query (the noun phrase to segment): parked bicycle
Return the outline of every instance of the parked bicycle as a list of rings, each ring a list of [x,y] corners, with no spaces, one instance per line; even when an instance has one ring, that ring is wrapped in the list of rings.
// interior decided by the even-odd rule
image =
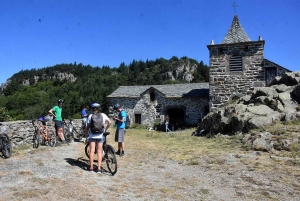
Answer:
[[[74,122],[72,119],[68,119],[68,123],[67,123],[64,121],[65,126],[64,131],[65,140],[70,143],[72,140],[73,139],[78,139],[76,140],[81,141],[84,135],[84,131],[85,125],[84,126],[82,122],[82,126],[80,128],[76,129]]]
[[[106,138],[110,133],[111,132],[106,132],[102,134],[105,136],[105,140],[103,143],[103,156],[102,160],[103,162],[105,161],[107,165],[107,167],[109,171],[112,175],[116,174],[117,170],[117,160],[114,148],[110,145],[106,143]],[[85,147],[85,153],[88,158],[90,157],[90,144],[87,140],[87,143]],[[95,156],[97,153],[97,145],[95,148]],[[97,158],[96,156],[95,158]]]
[[[38,148],[40,143],[40,136],[42,136],[42,144],[49,145],[52,147],[56,146],[56,142],[57,142],[55,133],[54,132],[54,131],[49,128],[46,124],[44,117],[41,117],[36,120],[32,120],[32,124],[35,128],[34,134],[33,137],[33,148]]]
[[[1,127],[0,138],[0,149],[4,158],[10,158],[12,155],[12,145],[9,137],[6,132],[7,132],[5,127]],[[1,122],[0,125],[1,126],[2,126]]]

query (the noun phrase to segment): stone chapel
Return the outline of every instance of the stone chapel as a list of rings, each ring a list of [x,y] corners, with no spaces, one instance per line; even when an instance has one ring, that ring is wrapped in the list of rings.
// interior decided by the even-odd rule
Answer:
[[[157,120],[162,122],[166,114],[170,115],[170,122],[174,124],[180,122],[184,124],[194,124],[210,111],[218,108],[235,99],[244,95],[254,87],[267,87],[275,76],[280,76],[285,72],[291,71],[265,58],[264,57],[264,48],[265,42],[260,35],[257,41],[251,41],[240,23],[237,15],[234,15],[232,23],[223,41],[219,44],[214,44],[214,40],[208,46],[210,62],[209,67],[209,83],[195,83],[171,85],[124,86],[120,86],[118,89],[108,96],[110,104],[121,103],[132,119],[134,123],[152,125]]]
[[[223,105],[229,101],[246,94],[248,90],[254,87],[267,87],[276,76],[281,76],[285,71],[290,72],[291,71],[265,58],[264,57],[264,48],[265,42],[260,35],[257,41],[251,41],[247,34],[240,23],[237,15],[234,15],[232,23],[224,39],[220,44],[214,44],[213,39],[207,47],[209,51],[210,64],[209,95],[209,107],[211,111]]]

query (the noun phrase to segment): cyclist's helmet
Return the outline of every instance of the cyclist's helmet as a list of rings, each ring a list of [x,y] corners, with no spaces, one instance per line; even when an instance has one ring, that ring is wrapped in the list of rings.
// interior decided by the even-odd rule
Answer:
[[[118,103],[114,105],[114,110],[117,110],[120,106]]]
[[[43,122],[44,120],[45,122],[45,118],[42,116],[41,115],[38,119],[38,120]]]
[[[58,100],[58,104],[63,103],[63,101],[64,100],[60,99]]]
[[[94,103],[92,104],[91,104],[90,108],[95,109],[97,108],[98,110],[101,106],[102,105],[98,103]]]

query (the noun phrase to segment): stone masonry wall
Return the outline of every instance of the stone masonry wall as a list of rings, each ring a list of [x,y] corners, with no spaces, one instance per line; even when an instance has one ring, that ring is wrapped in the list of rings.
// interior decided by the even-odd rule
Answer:
[[[209,45],[208,47],[210,51],[210,78],[209,82],[210,86],[210,109],[211,111],[227,103],[231,99],[236,96],[241,96],[242,94],[246,94],[248,89],[255,86],[265,86],[264,77],[264,71],[261,65],[263,60],[264,41],[259,41],[257,42],[241,43],[231,44],[213,45]],[[229,67],[229,60],[232,55],[238,55],[242,56],[242,72],[230,72]]]
[[[33,137],[34,131],[35,130],[31,122],[33,121],[29,120],[26,120],[24,121],[18,121],[4,122],[0,122],[2,123],[1,130],[6,129],[6,132],[10,138],[12,142],[12,146],[15,147],[23,145],[26,146],[31,146]],[[74,119],[75,127],[78,128],[81,126],[81,119],[76,119],[75,121]],[[55,131],[54,126],[54,121],[50,121],[46,123],[49,127],[49,128]]]
[[[127,98],[129,97],[111,98],[110,100],[110,104],[113,105],[116,103],[119,103],[131,118],[131,122],[133,123],[135,122],[134,115],[137,114],[141,114],[141,124],[152,126],[156,119],[160,119],[160,121],[164,121],[164,116],[166,112],[166,108],[170,109],[171,108],[179,108],[184,109],[185,115],[185,122],[189,124],[196,124],[199,118],[203,117],[205,109],[209,103],[208,97],[206,98],[165,98],[163,94],[156,90],[155,95],[156,97],[154,102],[150,102],[150,93],[151,92],[147,91],[141,95],[141,98]],[[111,116],[116,115],[115,111],[114,114],[109,115]]]

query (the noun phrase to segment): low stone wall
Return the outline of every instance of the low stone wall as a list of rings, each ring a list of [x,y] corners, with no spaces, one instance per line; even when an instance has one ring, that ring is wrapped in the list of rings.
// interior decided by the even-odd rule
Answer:
[[[21,145],[27,146],[32,145],[32,142],[34,131],[35,130],[31,120],[25,120],[23,121],[18,121],[2,122],[1,130],[6,129],[6,132],[10,138],[12,142],[12,147],[23,146]],[[75,128],[79,128],[81,125],[81,119],[76,119],[74,120],[73,120],[75,124]],[[50,121],[46,123],[49,127],[49,128],[55,131],[54,125],[54,121]]]

